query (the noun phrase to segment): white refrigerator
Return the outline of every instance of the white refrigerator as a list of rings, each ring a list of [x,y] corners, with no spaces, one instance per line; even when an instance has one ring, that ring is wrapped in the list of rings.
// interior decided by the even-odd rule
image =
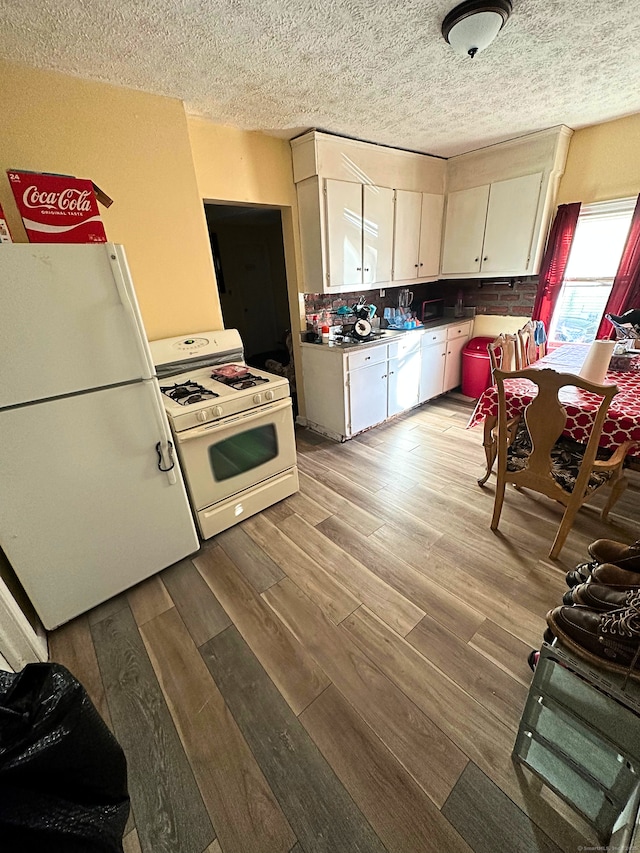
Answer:
[[[199,544],[164,408],[123,247],[109,243],[92,245],[6,244],[0,248],[0,544],[46,628],[52,629],[197,550]]]

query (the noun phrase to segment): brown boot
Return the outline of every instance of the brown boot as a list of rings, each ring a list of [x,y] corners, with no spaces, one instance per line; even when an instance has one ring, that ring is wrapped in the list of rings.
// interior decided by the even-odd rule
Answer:
[[[596,666],[619,673],[640,681],[640,596],[636,595],[631,605],[617,610],[598,612],[582,606],[565,606],[556,608],[547,614],[547,622],[551,630],[560,641],[581,657]]]
[[[627,588],[631,586],[640,586],[640,572],[632,572],[614,565],[610,563],[606,563],[593,569],[590,578],[590,582],[595,582],[599,584],[605,584],[609,586]]]
[[[620,587],[614,587],[594,582],[589,582],[577,586],[566,592],[563,598],[564,604],[584,606],[597,611],[621,609],[630,605],[640,591],[640,586],[624,589]]]
[[[592,558],[599,563],[611,563],[634,572],[640,572],[640,540],[630,545],[606,539],[599,539],[588,546],[588,551]]]

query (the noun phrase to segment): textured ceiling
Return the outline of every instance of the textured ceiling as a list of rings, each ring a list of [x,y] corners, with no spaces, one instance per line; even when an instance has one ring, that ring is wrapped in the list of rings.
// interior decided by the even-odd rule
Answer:
[[[456,0],[221,0],[149,0],[123,3],[113,0],[1,0],[0,5],[0,55],[3,59],[183,99],[189,113],[204,116],[215,122],[291,138],[310,126],[379,143],[446,156],[561,123],[577,128],[640,111],[640,0],[617,3],[600,0],[514,0],[513,14],[493,44],[473,60],[456,55],[441,37],[440,24]]]

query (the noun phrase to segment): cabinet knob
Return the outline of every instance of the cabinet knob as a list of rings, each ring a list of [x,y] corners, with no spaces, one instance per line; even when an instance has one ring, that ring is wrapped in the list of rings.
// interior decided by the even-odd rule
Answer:
[[[419,267],[419,265],[417,262],[414,266],[417,268]]]
[[[369,268],[364,268],[365,273],[366,272],[369,272]]]
[[[357,271],[361,271],[361,267],[357,267],[356,270]]]
[[[483,256],[483,261],[487,261],[488,259],[489,258],[485,256],[484,258]]]
[[[371,359],[370,355],[369,357],[365,357],[364,361],[365,360],[366,361]]]
[[[421,267],[424,265],[422,262],[418,265]]]
[[[476,257],[474,260],[474,262],[478,262],[479,261],[479,257]]]

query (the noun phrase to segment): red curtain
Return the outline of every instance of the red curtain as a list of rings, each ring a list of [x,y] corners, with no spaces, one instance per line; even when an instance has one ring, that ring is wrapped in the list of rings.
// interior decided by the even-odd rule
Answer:
[[[610,295],[604,313],[619,315],[632,308],[640,308],[640,197],[639,195],[634,211],[628,235]],[[607,319],[603,315],[596,337],[605,339],[614,337],[615,331]]]
[[[554,308],[560,292],[573,240],[581,206],[580,202],[559,206],[552,227],[540,271],[538,289],[533,312],[533,319],[542,321],[548,332]]]

